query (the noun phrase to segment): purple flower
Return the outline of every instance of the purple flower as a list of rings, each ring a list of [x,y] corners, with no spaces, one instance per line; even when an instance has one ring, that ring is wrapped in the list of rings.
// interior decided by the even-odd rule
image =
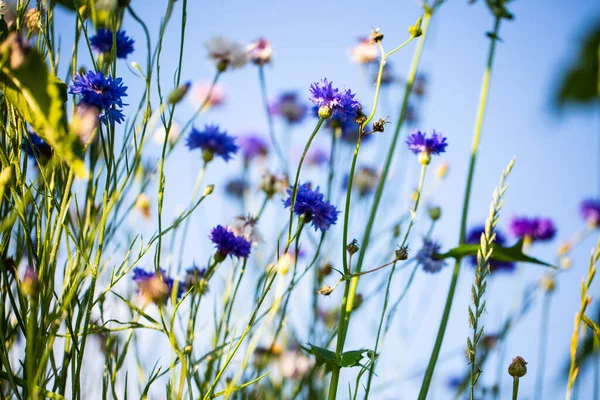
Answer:
[[[256,158],[261,157],[265,157],[268,153],[268,146],[266,141],[259,136],[255,135],[247,135],[239,138],[240,146],[241,147],[244,161],[246,164]]]
[[[281,116],[290,124],[301,123],[307,115],[308,107],[306,104],[299,102],[297,93],[293,92],[282,92],[276,102],[272,103],[269,107],[269,112],[273,115]]]
[[[485,225],[477,225],[470,229],[467,235],[465,243],[470,244],[480,244],[481,235],[485,230]],[[513,262],[499,261],[491,259],[490,258],[489,262],[490,272],[503,271],[511,272],[515,269],[515,265]],[[495,243],[500,246],[505,246],[506,242],[506,238],[500,231],[496,229],[495,232]],[[478,257],[474,256],[469,257],[469,261],[473,266],[477,266],[477,258]]]
[[[595,227],[600,225],[600,199],[591,199],[591,198],[583,201],[580,207],[580,211],[582,216],[591,226]]]
[[[113,32],[109,29],[99,28],[94,36],[90,37],[90,43],[92,48],[99,53],[111,53],[113,42]],[[134,51],[134,40],[127,36],[126,37],[125,31],[118,31],[116,34],[116,56],[121,59],[125,58]]]
[[[311,222],[315,230],[319,229],[323,232],[327,231],[331,225],[336,223],[339,211],[327,201],[324,200],[324,195],[319,192],[319,188],[312,190],[309,183],[305,183],[298,188],[294,208],[294,213],[298,216],[304,216],[306,222]],[[285,208],[290,207],[292,199],[293,187],[287,190],[289,197],[283,201]]]
[[[190,268],[186,269],[186,274],[184,284],[185,289],[188,290],[194,286],[198,285],[205,276],[207,271],[206,268],[200,268],[194,264]]]
[[[521,217],[513,217],[510,223],[510,230],[513,235],[519,238],[527,238],[533,241],[544,241],[552,239],[556,233],[556,228],[552,220],[548,218],[541,218],[537,217],[533,218]]]
[[[329,160],[329,156],[327,152],[321,148],[311,148],[307,153],[305,160],[306,164],[312,166],[320,166],[326,164]]]
[[[332,112],[331,116],[337,116],[341,117],[350,116],[354,116],[355,112],[360,106],[359,102],[354,99],[355,95],[349,89],[345,90],[340,90],[337,88],[333,88],[332,83],[327,81],[327,79],[322,79],[324,80],[312,84],[310,88],[311,95],[310,100],[321,109],[326,108]]]
[[[435,255],[439,253],[441,247],[439,243],[426,238],[424,238],[422,247],[419,251],[416,256],[417,262],[422,265],[424,271],[428,273],[436,273],[440,271],[445,265],[445,261],[435,258]]]
[[[30,157],[37,157],[41,159],[48,159],[52,157],[52,147],[44,140],[36,134],[32,132],[29,132],[29,137],[31,144],[25,138],[23,145],[23,147],[27,152]]]
[[[122,112],[123,103],[122,98],[127,96],[126,92],[127,87],[123,86],[121,78],[112,79],[111,75],[106,78],[102,72],[89,71],[85,74],[76,75],[69,87],[69,93],[81,96],[80,104],[97,107],[102,113],[100,117],[103,122],[108,123],[116,122],[121,123],[125,118]]]
[[[160,269],[159,273],[146,271],[140,268],[134,268],[133,273],[134,273],[133,280],[138,285],[138,293],[148,301],[154,302],[156,304],[166,304],[174,288],[174,280],[170,277],[169,277],[164,269]],[[183,288],[180,284],[178,288],[177,299],[183,294]]]
[[[445,150],[447,146],[446,138],[434,131],[428,139],[427,134],[415,129],[410,134],[406,142],[410,150],[415,154],[424,153],[436,155],[446,151]]]
[[[203,156],[206,162],[211,161],[215,154],[227,161],[238,151],[238,147],[236,143],[236,138],[227,134],[227,132],[220,132],[218,125],[210,125],[206,124],[203,131],[200,131],[193,127],[187,139],[186,145],[191,150],[197,149],[199,148],[203,150]]]
[[[236,236],[232,231],[225,227],[219,225],[212,229],[210,237],[212,242],[215,244],[219,258],[223,259],[228,256],[235,257],[246,258],[250,255],[251,247],[251,243],[246,240],[243,236]]]

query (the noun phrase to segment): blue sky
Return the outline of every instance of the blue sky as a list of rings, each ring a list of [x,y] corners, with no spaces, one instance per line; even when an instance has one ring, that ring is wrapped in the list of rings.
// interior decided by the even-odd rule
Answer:
[[[555,113],[550,104],[562,71],[576,53],[576,44],[594,19],[600,18],[600,6],[596,1],[536,0],[515,2],[510,7],[517,19],[502,24],[491,86],[471,204],[470,222],[483,222],[501,172],[513,155],[516,159],[500,223],[503,228],[512,214],[551,216],[558,223],[558,238],[553,244],[536,246],[531,251],[540,258],[552,260],[558,244],[584,225],[577,212],[581,199],[599,193],[598,165],[600,113],[578,108],[560,115]],[[374,90],[360,66],[351,63],[348,52],[358,37],[367,35],[373,27],[380,27],[388,50],[407,39],[407,29],[421,13],[418,4],[412,1],[251,1],[189,2],[183,79],[195,82],[211,80],[215,67],[207,60],[203,43],[211,37],[220,34],[245,43],[262,36],[273,42],[274,60],[266,72],[270,98],[283,90],[294,89],[306,99],[310,83],[325,77],[342,87],[351,88],[370,109]],[[452,0],[443,5],[433,18],[420,69],[428,78],[427,94],[418,128],[444,132],[450,144],[442,158],[450,163],[450,174],[435,193],[432,200],[441,206],[444,214],[434,234],[446,250],[456,243],[471,138],[489,40],[484,33],[492,29],[493,19],[481,0],[471,7],[462,0]],[[418,274],[406,303],[407,309],[395,328],[402,339],[387,341],[382,353],[380,382],[419,371],[428,360],[446,296],[451,267],[436,276]],[[596,239],[594,235],[577,250],[572,269],[561,276],[553,303],[546,373],[546,399],[563,398],[564,385],[553,386],[567,356],[573,316],[578,307],[580,278],[586,273],[589,251]],[[195,124],[214,122],[234,133],[252,129],[267,134],[256,68],[250,65],[241,70],[224,73],[221,82],[227,94],[227,107],[201,115]],[[201,243],[185,250],[185,262],[207,258],[211,251],[206,235],[213,224],[226,223],[240,211],[230,200],[222,201],[224,180],[237,174],[239,164],[216,161],[209,171],[206,183],[217,183],[216,193],[196,214],[188,242]],[[544,272],[539,266],[525,266],[514,276],[492,276],[485,325],[492,334],[515,303],[523,285],[540,278]],[[540,310],[537,306],[510,336],[504,366],[517,354],[529,361],[531,374],[521,381],[522,398],[533,397]],[[174,209],[190,196],[201,160],[179,148],[167,168],[167,208]],[[463,269],[442,354],[464,345],[468,331],[466,311],[472,274],[468,267]],[[392,174],[387,191],[399,194],[383,204],[397,213],[407,209],[406,195],[418,179],[418,164],[404,151],[398,151],[402,171]],[[370,347],[375,322],[368,310],[379,313],[379,301],[371,308],[355,315],[347,348]],[[169,87],[176,66],[179,38],[178,7],[166,38],[162,64],[164,87]],[[467,364],[461,352],[451,360],[437,365],[435,398],[447,398],[443,389],[445,378]],[[395,121],[402,92],[400,84],[383,94],[379,112]],[[132,6],[151,27],[157,27],[163,12],[164,3],[153,0],[148,8],[133,0]],[[391,128],[366,147],[360,164],[381,165],[379,153],[391,134]],[[420,377],[378,394],[378,398],[414,398],[420,384]],[[415,44],[411,44],[389,58],[397,76],[405,77]],[[119,68],[129,88],[130,104],[137,104],[142,85],[121,63]],[[311,120],[292,131],[292,153],[302,146],[315,121]],[[140,27],[127,15],[123,26],[135,38],[142,38]],[[352,233],[360,238],[364,217],[359,210],[353,218]],[[262,224],[265,231],[280,229],[274,210]],[[145,53],[140,39],[130,60],[143,64]],[[72,18],[59,14],[69,27],[60,32],[66,44],[72,33]],[[495,360],[483,373],[484,382],[495,381],[496,371]],[[591,390],[591,377],[584,372],[582,378],[582,400]],[[400,292],[408,270],[397,272],[394,294]],[[191,115],[192,106],[183,106],[177,119],[181,122]],[[423,213],[418,232],[425,232],[429,223]],[[335,294],[323,302],[333,307],[340,299]],[[510,386],[509,376],[504,372],[503,392]],[[380,224],[384,224],[388,209],[380,210]],[[325,172],[306,171],[319,180]],[[409,346],[404,335],[418,337]],[[366,286],[379,281],[380,277],[365,280]],[[596,281],[592,293],[598,294],[600,286]],[[326,145],[324,137],[317,139],[317,145]],[[151,29],[154,45],[158,29]],[[419,248],[417,235],[411,248]]]

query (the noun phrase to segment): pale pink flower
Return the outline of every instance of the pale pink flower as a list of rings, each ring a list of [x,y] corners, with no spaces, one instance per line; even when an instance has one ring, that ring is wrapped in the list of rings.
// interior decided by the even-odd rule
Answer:
[[[367,38],[360,38],[359,43],[350,49],[350,54],[352,59],[355,63],[364,64],[368,64],[377,61],[380,56],[378,46]]]

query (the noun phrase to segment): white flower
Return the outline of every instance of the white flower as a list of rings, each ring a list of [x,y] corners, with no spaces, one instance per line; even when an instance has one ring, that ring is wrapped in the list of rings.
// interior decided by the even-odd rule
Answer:
[[[179,124],[173,121],[167,137],[164,126],[162,125],[156,130],[153,138],[156,143],[160,145],[164,143],[165,138],[168,138],[169,143],[174,144],[179,137],[181,132]]]
[[[350,54],[353,61],[360,64],[366,64],[377,61],[380,56],[378,46],[366,38],[362,38],[357,45],[350,49]]]
[[[208,58],[218,63],[224,63],[225,67],[238,68],[244,66],[247,61],[247,53],[245,48],[240,44],[233,42],[222,36],[217,36],[204,43],[208,51]]]
[[[249,216],[241,216],[235,217],[234,221],[228,226],[236,236],[241,236],[245,238],[253,245],[257,246],[256,245],[264,240],[263,239],[256,225],[258,221],[255,217]]]

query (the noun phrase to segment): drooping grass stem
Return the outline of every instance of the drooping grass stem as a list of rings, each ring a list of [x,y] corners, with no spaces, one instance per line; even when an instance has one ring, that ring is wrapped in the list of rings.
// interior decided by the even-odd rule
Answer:
[[[474,131],[468,175],[463,205],[460,230],[459,235],[459,244],[464,243],[465,238],[469,205],[476,160],[484,118],[495,51],[501,19],[497,15],[495,19],[493,32],[490,36],[491,40],[486,69],[483,78],[478,109]],[[448,322],[452,304],[460,270],[461,260],[457,258],[454,268],[449,290],[440,325],[434,346],[430,359],[422,384],[418,399],[422,400],[426,399],[442,344]]]

